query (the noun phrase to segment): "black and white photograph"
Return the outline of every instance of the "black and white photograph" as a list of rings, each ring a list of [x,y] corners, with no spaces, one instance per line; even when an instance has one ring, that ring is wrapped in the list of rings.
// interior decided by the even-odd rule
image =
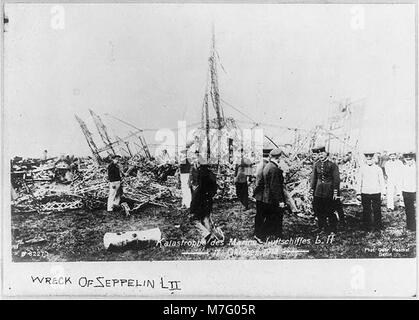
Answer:
[[[417,186],[416,153],[416,75],[417,61],[415,6],[399,4],[373,4],[139,3],[6,3],[4,7],[3,134],[3,187],[9,191],[7,208],[1,215],[10,217],[10,251],[2,253],[10,256],[13,263],[53,262],[233,260],[377,259],[416,258],[416,190]]]

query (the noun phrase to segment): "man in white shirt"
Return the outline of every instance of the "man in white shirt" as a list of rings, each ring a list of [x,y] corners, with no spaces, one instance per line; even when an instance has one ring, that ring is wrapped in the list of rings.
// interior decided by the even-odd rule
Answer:
[[[401,161],[397,159],[395,151],[389,155],[389,160],[385,164],[385,171],[387,178],[387,208],[390,210],[394,210],[394,199],[395,195],[400,195],[400,176],[403,165]]]
[[[403,164],[397,157],[396,153],[392,152],[389,156],[389,160],[385,163],[384,167],[387,178],[387,210],[394,210],[394,197],[400,195],[400,176]]]
[[[179,167],[181,184],[182,196],[182,204],[185,208],[189,208],[190,207],[191,197],[191,191],[189,185],[188,185],[190,169],[191,168],[191,164],[188,158],[188,151],[189,150],[185,149],[180,152],[179,157]]]
[[[161,153],[157,158],[159,165],[164,165],[171,164],[173,162],[167,150],[165,149],[163,149]]]
[[[162,181],[166,181],[168,176],[171,176],[175,174],[177,168],[174,165],[176,160],[171,157],[166,149],[163,149],[161,154],[157,157],[158,166],[157,169],[157,174],[158,180]]]
[[[403,158],[405,159],[405,163],[403,166],[401,174],[401,186],[402,194],[405,206],[406,218],[407,229],[411,231],[416,231],[415,207],[416,197],[416,170],[415,153],[411,152],[403,154]]]
[[[381,215],[381,203],[382,197],[385,192],[385,185],[383,173],[381,169],[374,161],[374,153],[364,153],[365,159],[365,164],[360,167],[357,189],[357,195],[361,197],[361,201],[363,209],[363,226],[366,231],[372,231],[373,228],[377,232],[382,228]],[[372,217],[374,221],[372,224]]]

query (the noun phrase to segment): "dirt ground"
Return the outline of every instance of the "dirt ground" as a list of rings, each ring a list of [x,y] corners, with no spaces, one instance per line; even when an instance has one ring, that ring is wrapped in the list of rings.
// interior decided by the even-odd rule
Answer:
[[[148,260],[198,260],[229,259],[298,259],[416,257],[416,234],[405,230],[405,215],[403,207],[391,212],[382,207],[384,230],[378,233],[374,233],[361,231],[360,219],[361,207],[349,206],[344,207],[347,218],[347,225],[345,229],[341,227],[333,239],[326,234],[315,234],[315,220],[288,214],[284,216],[283,237],[280,241],[257,244],[252,238],[253,234],[255,210],[253,205],[249,211],[242,210],[238,201],[214,203],[213,221],[223,230],[225,237],[224,243],[216,243],[208,247],[197,245],[200,237],[190,218],[188,211],[179,209],[175,206],[169,209],[151,206],[144,208],[142,212],[125,217],[123,213],[108,213],[104,209],[92,212],[80,211],[72,211],[46,214],[30,213],[12,213],[12,251],[13,261],[19,262],[32,261],[125,261]],[[103,243],[103,237],[106,232],[114,232],[142,230],[159,227],[164,239],[159,244],[151,243],[139,247],[117,252],[105,250]]]

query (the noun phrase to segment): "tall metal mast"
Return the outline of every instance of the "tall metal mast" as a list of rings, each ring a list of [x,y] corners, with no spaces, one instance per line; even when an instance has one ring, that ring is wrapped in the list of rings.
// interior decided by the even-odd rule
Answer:
[[[220,105],[220,97],[218,85],[218,78],[216,57],[215,36],[215,28],[213,24],[212,33],[212,49],[211,55],[209,60],[210,64],[211,84],[211,97],[213,106],[215,110],[217,120],[218,138],[218,143],[217,164],[220,165],[221,149],[221,138],[222,122],[224,117],[222,109]]]
[[[204,102],[205,118],[206,119],[205,124],[205,128],[207,147],[207,162],[209,163],[211,151],[210,148],[210,125],[209,118],[208,99],[208,93],[206,93],[204,98]]]
[[[101,158],[99,154],[98,149],[95,143],[94,142],[91,132],[88,129],[84,121],[76,115],[75,116],[75,117],[79,124],[85,137],[90,149],[92,152],[97,161],[101,161]]]
[[[218,85],[218,81],[217,64],[216,59],[215,36],[215,30],[213,25],[212,34],[212,45],[211,54],[209,59],[209,63],[211,79],[211,90],[210,88],[212,102],[216,113],[218,128],[221,129],[222,123],[223,114],[220,104],[220,97]]]
[[[217,163],[220,164],[221,152],[221,130],[223,126],[224,113],[220,104],[220,97],[218,85],[217,62],[217,53],[215,47],[215,35],[214,26],[213,24],[212,33],[212,43],[210,55],[209,60],[209,79],[207,79],[207,84],[202,110],[201,123],[201,127],[205,129],[205,133],[207,141],[207,160],[209,160],[210,156],[210,120],[208,104],[209,104],[209,100],[208,96],[211,95],[211,102],[215,112],[216,118],[218,142],[218,146]]]

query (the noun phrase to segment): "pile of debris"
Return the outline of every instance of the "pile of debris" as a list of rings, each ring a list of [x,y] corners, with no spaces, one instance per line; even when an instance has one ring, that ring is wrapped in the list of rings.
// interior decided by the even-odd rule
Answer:
[[[16,159],[12,162],[12,208],[14,212],[56,212],[81,209],[90,210],[105,209],[108,195],[107,163],[100,164],[90,158],[83,158],[69,163],[68,168],[58,167],[62,161],[54,159],[43,161]],[[124,176],[122,181],[123,195],[121,203],[126,203],[131,211],[135,212],[147,205],[153,205],[167,208],[175,205],[180,206],[182,195],[180,185],[180,175],[175,164],[160,165],[155,161],[142,158],[131,157],[123,160]],[[310,191],[310,178],[312,171],[312,165],[299,158],[284,158],[281,166],[284,170],[287,198],[287,204],[293,212],[308,218],[313,217],[312,204],[312,195]],[[222,201],[230,201],[237,198],[234,180],[234,165],[226,165],[216,169],[218,186],[215,200]],[[349,162],[340,166],[342,190],[350,190],[354,189],[357,171],[356,162]],[[344,204],[356,204],[356,196],[354,192],[345,192]],[[253,192],[255,185],[254,176],[249,182],[249,198],[254,201]],[[68,178],[71,172],[71,181],[62,180],[63,174],[61,170],[65,170],[64,176]],[[60,179],[56,178],[59,173]]]
[[[357,177],[359,171],[359,167],[357,163],[357,161],[353,160],[339,166],[340,171],[341,185],[341,189],[346,189],[350,190],[352,189],[356,189]]]
[[[13,189],[12,208],[14,212],[56,212],[80,209],[93,210],[106,208],[109,186],[107,178],[107,169],[106,164],[99,164],[91,159],[79,159],[79,166],[72,176],[72,181],[68,184],[55,180],[53,175],[50,179],[33,179],[34,172],[45,175],[49,171],[54,171],[56,167],[43,165],[34,166],[29,170],[12,170],[12,185]],[[158,181],[155,172],[159,171],[153,163],[147,162],[135,162],[131,159],[124,164],[128,167],[127,174],[122,180],[123,192],[122,202],[126,202],[132,211],[140,209],[148,204],[165,207],[178,203],[181,195],[176,177],[167,177],[165,182]]]
[[[44,183],[46,182],[30,183],[23,180],[21,189],[15,190],[16,197],[12,202],[12,210],[19,213],[30,212],[45,212],[58,211],[71,210],[83,208],[83,203],[81,197],[69,193],[67,188],[62,188],[62,185],[55,183]]]
[[[305,164],[303,160],[295,160],[291,165],[290,163],[288,169],[285,173],[285,186],[287,191],[288,191],[291,208],[293,208],[299,215],[303,215],[308,218],[313,217],[314,213],[312,209],[312,204],[313,196],[310,190],[311,188],[311,182],[312,166]]]
[[[313,165],[304,161],[307,159],[301,159],[295,158],[292,162],[289,158],[285,158],[282,167],[285,167],[285,179],[286,189],[291,199],[289,204],[293,211],[297,212],[299,216],[303,216],[307,218],[314,217],[314,213],[312,207],[313,195],[311,191],[311,183],[310,183]],[[356,185],[358,170],[357,162],[354,160],[346,163],[339,164],[340,180],[341,200],[344,205],[358,205],[359,203],[356,199],[356,193],[354,190]]]

